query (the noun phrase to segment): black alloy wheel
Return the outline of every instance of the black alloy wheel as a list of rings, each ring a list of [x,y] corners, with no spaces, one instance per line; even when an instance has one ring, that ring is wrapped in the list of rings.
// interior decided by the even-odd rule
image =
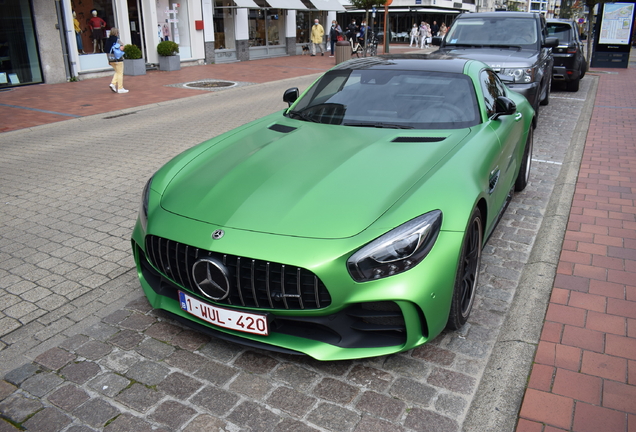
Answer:
[[[483,231],[482,216],[480,210],[476,208],[473,211],[465,234],[459,261],[447,327],[452,330],[456,330],[462,327],[467,321],[471,311],[474,301],[477,287],[480,268],[483,238]]]
[[[529,176],[531,168],[532,157],[533,147],[533,126],[531,125],[529,129],[521,165],[520,170],[516,179],[514,188],[517,193],[525,189],[529,181]]]

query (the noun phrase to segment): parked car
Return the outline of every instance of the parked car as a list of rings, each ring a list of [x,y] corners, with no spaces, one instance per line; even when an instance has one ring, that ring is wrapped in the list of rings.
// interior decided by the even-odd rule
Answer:
[[[457,329],[466,323],[474,301],[483,247],[515,190],[523,190],[528,182],[532,159],[534,110],[523,96],[508,89],[486,64],[468,59],[430,60],[419,54],[355,59],[332,68],[301,95],[296,87],[286,91],[283,97],[290,107],[211,139],[179,155],[156,172],[144,187],[139,215],[132,237],[132,247],[141,285],[152,306],[167,311],[174,318],[205,333],[255,347],[289,353],[308,355],[323,361],[379,356],[407,350],[434,339],[444,328]]]
[[[559,45],[553,49],[554,64],[553,69],[553,80],[559,82],[564,82],[568,91],[576,92],[579,88],[579,82],[584,76],[587,70],[587,62],[584,53],[584,45],[579,37],[578,26],[574,21],[567,19],[549,19],[546,24],[548,35],[559,38]]]
[[[524,95],[538,113],[539,104],[547,105],[549,101],[553,63],[552,49],[558,45],[558,38],[548,37],[544,16],[538,13],[517,12],[463,13],[455,19],[444,39],[436,41],[441,47],[432,56],[444,56],[449,55],[479,60],[489,65],[503,77],[509,77],[506,83],[509,88]]]

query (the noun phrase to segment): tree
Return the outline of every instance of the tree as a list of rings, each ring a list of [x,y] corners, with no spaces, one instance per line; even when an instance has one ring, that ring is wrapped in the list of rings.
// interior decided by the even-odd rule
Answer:
[[[364,56],[366,56],[366,50],[368,33],[369,23],[368,17],[369,13],[369,9],[371,9],[375,6],[376,7],[383,7],[387,0],[351,0],[351,4],[357,9],[365,9],[365,21],[367,24],[367,28],[365,29],[364,40],[364,44],[365,48],[364,52]],[[388,29],[384,29],[385,39],[389,34],[387,30]]]

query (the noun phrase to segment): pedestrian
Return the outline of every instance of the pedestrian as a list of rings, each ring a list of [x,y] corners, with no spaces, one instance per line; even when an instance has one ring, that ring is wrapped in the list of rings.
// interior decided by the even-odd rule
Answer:
[[[114,37],[115,41],[110,49],[109,54],[113,53],[114,57],[109,63],[114,70],[115,71],[111,82],[109,86],[112,91],[119,94],[128,93],[128,90],[123,87],[123,71],[124,65],[123,61],[124,52],[124,48],[120,40],[118,39],[119,35],[118,29],[113,27],[110,32],[110,37]]]
[[[315,19],[312,27],[311,36],[312,47],[311,48],[311,56],[315,56],[317,47],[319,48],[322,56],[324,56],[324,50],[322,44],[324,33],[324,29],[320,23],[318,19]]]
[[[439,35],[442,39],[445,36],[448,30],[446,24],[444,23],[442,23],[440,27]]]
[[[331,53],[330,57],[334,57],[335,47],[335,43],[339,40],[343,40],[340,38],[343,38],[342,34],[342,30],[336,20],[333,20],[329,34],[329,39],[331,51]]]
[[[104,52],[109,53],[110,53],[111,49],[115,43],[119,40],[119,36],[118,29],[114,27],[110,29],[109,36],[109,37],[105,39],[104,48]]]
[[[425,47],[426,39],[426,31],[427,33],[426,26],[426,22],[422,21],[419,27],[419,29],[420,47],[423,49]]]
[[[359,42],[360,44],[364,46],[364,40],[367,29],[366,21],[364,19],[361,23],[358,36]]]
[[[440,28],[436,21],[433,21],[433,26],[432,24],[431,29],[432,37],[434,37],[438,35]]]
[[[347,27],[347,31],[346,35],[349,40],[353,40],[355,43],[355,39],[358,32],[358,27],[354,18],[349,25]]]
[[[410,43],[409,47],[412,47],[413,42],[415,41],[415,47],[418,48],[419,44],[419,29],[416,23],[413,23],[412,30],[411,28],[410,35]]]

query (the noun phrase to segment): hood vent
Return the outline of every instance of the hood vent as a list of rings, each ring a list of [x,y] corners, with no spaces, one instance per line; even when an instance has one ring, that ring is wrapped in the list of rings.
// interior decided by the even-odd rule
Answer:
[[[391,141],[393,142],[412,143],[419,143],[419,142],[423,143],[438,142],[442,141],[446,139],[446,137],[398,137]]]
[[[288,133],[293,131],[297,129],[296,128],[279,124],[274,124],[269,127],[269,129],[279,132],[284,133]]]

